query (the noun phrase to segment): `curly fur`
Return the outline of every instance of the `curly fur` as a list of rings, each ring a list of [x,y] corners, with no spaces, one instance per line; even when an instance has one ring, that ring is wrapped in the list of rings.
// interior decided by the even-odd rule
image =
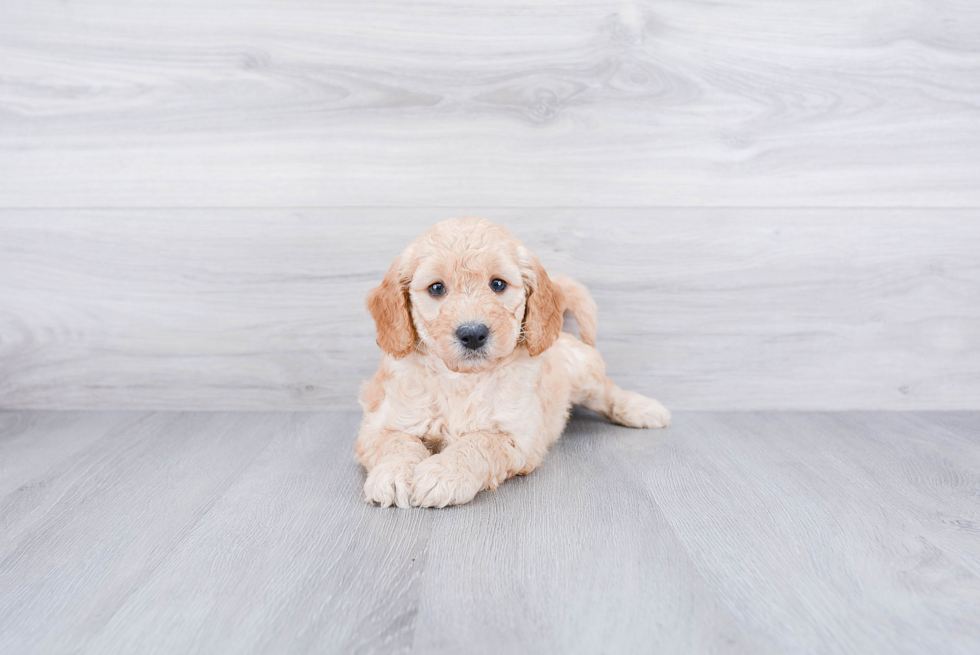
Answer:
[[[438,507],[469,502],[482,490],[493,490],[511,476],[529,473],[540,464],[549,445],[561,435],[572,404],[580,404],[629,427],[666,427],[671,414],[659,402],[619,388],[605,374],[605,364],[595,347],[596,306],[585,287],[564,276],[549,276],[538,259],[502,227],[486,220],[468,217],[441,222],[413,242],[394,262],[381,284],[368,294],[367,306],[377,325],[377,343],[384,353],[378,372],[361,387],[360,401],[365,413],[355,448],[357,458],[367,471],[364,489],[367,501],[384,505]],[[459,325],[477,321],[491,328],[485,346],[475,353],[462,347],[455,335]],[[564,310],[570,311],[579,325],[581,340],[561,330]],[[436,281],[448,289],[444,296],[433,298],[426,290]],[[503,293],[491,290],[490,281],[499,278],[508,283]]]

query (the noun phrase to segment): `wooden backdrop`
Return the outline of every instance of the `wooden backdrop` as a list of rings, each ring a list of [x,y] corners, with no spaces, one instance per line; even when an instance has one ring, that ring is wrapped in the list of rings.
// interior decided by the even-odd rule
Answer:
[[[275,0],[34,1],[0,4],[0,408],[317,408],[354,406],[357,387],[379,358],[362,298],[403,245],[434,221],[463,214],[482,215],[507,225],[551,267],[590,285],[601,310],[599,344],[616,379],[680,409],[980,408],[980,4],[971,0],[665,1],[642,3],[563,1],[308,2]]]

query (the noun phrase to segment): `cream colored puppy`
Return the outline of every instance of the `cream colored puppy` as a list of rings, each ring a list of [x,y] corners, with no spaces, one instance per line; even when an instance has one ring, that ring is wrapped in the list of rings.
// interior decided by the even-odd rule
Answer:
[[[460,218],[439,223],[408,246],[394,262],[381,284],[369,293],[366,304],[377,326],[377,341],[384,353],[379,370],[361,389],[360,401],[365,413],[354,451],[368,473],[364,488],[367,500],[383,505],[439,507],[470,502],[481,489],[493,490],[510,476],[528,474],[540,464],[549,445],[560,436],[573,404],[580,404],[620,424],[640,428],[668,426],[671,415],[659,402],[617,387],[607,376],[601,356],[595,348],[596,305],[583,286],[564,276],[549,277],[536,257],[499,225],[479,218]],[[563,310],[569,309],[580,326],[581,340],[561,331]]]

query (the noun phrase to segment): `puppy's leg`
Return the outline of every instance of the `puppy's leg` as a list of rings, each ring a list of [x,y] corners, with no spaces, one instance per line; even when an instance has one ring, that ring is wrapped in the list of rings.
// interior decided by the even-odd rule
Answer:
[[[404,508],[410,507],[411,485],[412,477],[417,464],[429,456],[430,452],[418,438],[401,431],[384,429],[362,428],[355,447],[356,456],[368,473],[364,486],[366,500],[387,507],[393,505]]]
[[[483,431],[467,434],[441,452],[416,465],[412,486],[411,505],[425,507],[444,507],[470,502],[482,489],[494,490],[505,480],[515,475],[528,473],[539,464],[544,453],[544,446],[537,448],[522,448],[512,436],[502,432]]]
[[[670,412],[659,402],[634,392],[621,389],[609,378],[605,375],[605,364],[597,350],[576,340],[570,338],[561,340],[562,353],[571,372],[572,402],[583,406],[604,416],[617,424],[638,428],[663,428],[669,425],[671,417]]]
[[[619,388],[606,376],[601,384],[597,385],[593,394],[585,397],[581,403],[585,407],[602,415],[620,425],[637,428],[664,428],[670,424],[671,414],[660,402],[637,393]]]

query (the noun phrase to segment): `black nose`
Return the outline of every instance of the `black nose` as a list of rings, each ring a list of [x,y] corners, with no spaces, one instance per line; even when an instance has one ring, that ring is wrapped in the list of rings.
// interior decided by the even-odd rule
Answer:
[[[456,334],[458,340],[467,348],[473,350],[481,348],[484,344],[489,333],[489,329],[486,325],[469,323],[462,325],[457,329]]]

